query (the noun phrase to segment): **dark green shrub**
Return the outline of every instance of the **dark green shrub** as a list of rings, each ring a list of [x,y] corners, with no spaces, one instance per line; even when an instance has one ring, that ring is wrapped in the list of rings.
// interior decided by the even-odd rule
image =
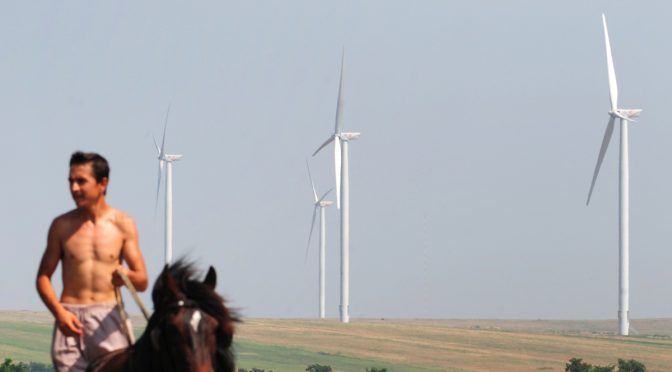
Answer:
[[[25,363],[20,362],[17,364],[13,363],[13,362],[11,358],[5,358],[4,362],[0,366],[0,372],[27,372],[28,370],[28,365],[24,364]]]
[[[28,364],[21,362],[17,363],[13,362],[11,358],[5,358],[4,362],[0,366],[0,372],[53,372],[54,369],[53,366],[41,363],[31,362]]]
[[[644,364],[640,362],[633,359],[627,360],[619,359],[618,362],[618,372],[646,372],[646,368]]]
[[[587,363],[583,362],[581,358],[571,358],[567,364],[566,362],[565,371],[566,372],[591,372],[593,368],[593,366]]]
[[[313,365],[309,365],[305,370],[305,371],[310,372],[332,372],[332,368],[329,366],[325,366],[318,364],[311,364]]]

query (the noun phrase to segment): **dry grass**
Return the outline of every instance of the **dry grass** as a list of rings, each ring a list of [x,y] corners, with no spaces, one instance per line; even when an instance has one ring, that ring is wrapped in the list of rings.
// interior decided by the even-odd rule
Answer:
[[[564,370],[564,364],[572,357],[580,357],[592,364],[607,365],[616,363],[619,358],[643,361],[651,371],[672,371],[672,340],[668,337],[619,337],[608,334],[607,325],[613,328],[614,322],[603,321],[581,322],[469,320],[442,321],[413,320],[354,320],[349,324],[341,324],[334,321],[250,319],[239,327],[238,339],[250,342],[300,348],[312,351],[405,364],[419,365],[442,370],[495,371],[515,371]],[[672,320],[640,320],[640,328],[653,327],[663,324],[669,328],[656,328],[658,334],[669,333],[672,328]]]

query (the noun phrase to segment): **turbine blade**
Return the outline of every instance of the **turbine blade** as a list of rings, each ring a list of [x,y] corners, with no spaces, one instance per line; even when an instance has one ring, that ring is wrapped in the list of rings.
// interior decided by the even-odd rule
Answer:
[[[163,137],[161,146],[160,151],[160,156],[165,154],[165,146],[166,132],[169,114],[170,112],[171,105],[169,103],[166,114],[164,122],[164,126]]]
[[[304,263],[307,261],[310,244],[312,235],[314,228],[315,221],[317,214],[317,210],[319,207],[317,204],[313,209],[313,213],[310,231],[305,255]]]
[[[160,160],[159,163],[158,175],[157,180],[157,187],[155,203],[155,215],[158,209],[158,201],[160,189],[161,179],[163,168],[163,160]]]
[[[340,121],[341,121],[343,101],[342,103],[342,89],[343,77],[344,55],[344,47],[342,53],[341,66],[339,82],[338,95],[336,114],[335,121],[335,132],[336,134],[340,133],[341,129]]]
[[[161,154],[161,149],[159,147],[157,141],[156,143],[156,138],[153,136],[152,136],[155,146],[157,150],[158,155],[160,156]]]
[[[315,156],[319,151],[325,147],[334,140],[335,136],[333,135],[331,135],[312,155],[313,156]]]
[[[337,199],[337,208],[340,209],[340,203],[341,175],[341,139],[337,136],[335,136],[334,156],[335,170],[336,187]]]
[[[306,164],[312,188],[314,198],[314,202],[317,203],[318,201],[318,199],[314,184],[310,170],[309,164],[307,158],[306,160]]]
[[[609,89],[611,106],[611,110],[614,112],[618,109],[618,90],[614,66],[613,61],[612,53],[607,28],[606,17],[603,12],[602,16],[604,32],[607,59],[608,75]]]
[[[615,117],[611,116],[605,131],[604,137],[598,157],[591,184],[586,204],[587,205],[589,204],[590,200],[596,181],[602,163],[607,149],[614,130]]]
[[[333,189],[332,187],[331,189],[330,189],[322,195],[322,196],[319,200],[318,199],[316,203],[319,202],[323,201],[326,197]]]

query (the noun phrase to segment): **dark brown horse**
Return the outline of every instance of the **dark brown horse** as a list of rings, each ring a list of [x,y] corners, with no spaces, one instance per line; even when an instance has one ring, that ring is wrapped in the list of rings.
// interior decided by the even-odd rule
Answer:
[[[195,272],[193,265],[181,260],[170,266],[166,266],[155,283],[152,293],[154,311],[143,334],[134,345],[105,355],[94,361],[86,370],[92,372],[120,372],[141,371],[184,372],[188,371],[205,372],[225,372],[234,371],[234,359],[231,347],[236,319],[234,314],[225,307],[223,299],[214,290],[216,283],[216,272],[212,266],[202,282],[194,278]]]

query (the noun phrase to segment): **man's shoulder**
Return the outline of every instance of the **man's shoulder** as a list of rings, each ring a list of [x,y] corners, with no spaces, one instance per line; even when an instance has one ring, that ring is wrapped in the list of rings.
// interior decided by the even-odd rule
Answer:
[[[110,215],[113,222],[120,229],[123,231],[127,231],[135,228],[135,223],[132,217],[127,213],[119,209],[111,207]]]
[[[76,227],[78,222],[81,218],[76,209],[73,209],[58,216],[54,218],[49,229],[49,236],[60,239],[62,237],[71,233],[72,229]]]
[[[77,209],[73,209],[58,216],[54,218],[52,222],[52,226],[57,227],[68,225],[74,221],[79,218],[78,212]]]

